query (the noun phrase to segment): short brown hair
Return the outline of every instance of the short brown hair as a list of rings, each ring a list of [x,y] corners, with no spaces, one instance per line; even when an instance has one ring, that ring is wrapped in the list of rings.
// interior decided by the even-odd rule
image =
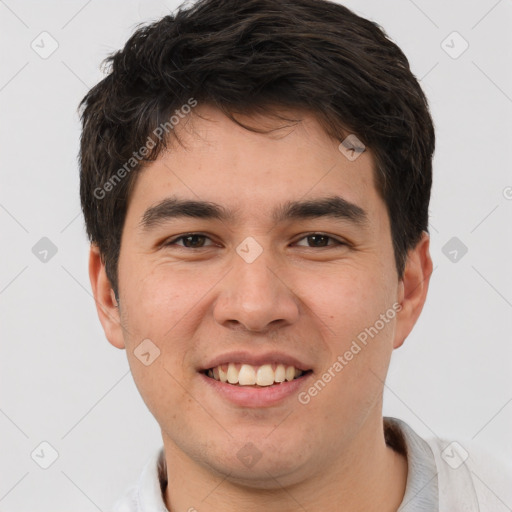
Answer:
[[[175,13],[137,29],[123,48],[106,59],[108,75],[89,91],[80,104],[82,127],[80,154],[80,196],[89,239],[98,246],[114,291],[118,292],[117,269],[123,227],[130,195],[138,171],[146,162],[153,161],[176,133],[172,128],[165,137],[156,137],[154,131],[191,100],[216,106],[237,123],[231,113],[273,112],[271,105],[305,109],[314,114],[329,135],[339,140],[347,133],[355,134],[374,155],[376,167],[376,186],[387,206],[398,275],[402,277],[408,250],[415,246],[428,226],[428,210],[432,178],[432,159],[435,143],[434,129],[426,98],[403,53],[386,35],[380,26],[355,14],[344,6],[325,0],[200,0],[189,7],[181,6]],[[134,152],[144,147],[150,150],[134,159]]]

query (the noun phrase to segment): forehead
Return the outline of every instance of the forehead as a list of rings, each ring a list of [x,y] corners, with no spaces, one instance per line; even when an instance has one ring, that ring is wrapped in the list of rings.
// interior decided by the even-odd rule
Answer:
[[[247,220],[266,217],[275,220],[276,210],[286,202],[311,199],[336,195],[370,213],[380,199],[374,185],[374,165],[371,153],[367,150],[351,161],[339,149],[340,141],[329,137],[312,114],[305,112],[285,112],[289,118],[301,120],[295,124],[263,116],[235,116],[244,124],[267,133],[257,133],[240,126],[213,107],[201,105],[175,127],[181,144],[171,139],[168,150],[162,153],[158,159],[139,171],[131,196],[129,209],[135,208],[140,218],[145,210],[170,197],[204,201],[224,205],[233,215],[231,220]]]

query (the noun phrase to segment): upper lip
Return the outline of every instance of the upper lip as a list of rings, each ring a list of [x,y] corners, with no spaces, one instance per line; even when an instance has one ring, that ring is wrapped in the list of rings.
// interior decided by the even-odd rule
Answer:
[[[212,369],[218,366],[233,363],[243,363],[255,366],[260,366],[266,364],[270,364],[274,363],[279,364],[283,364],[287,366],[293,366],[302,371],[306,371],[311,369],[312,367],[293,356],[280,352],[269,352],[258,354],[240,350],[219,355],[208,361],[204,366],[200,368],[200,371]]]

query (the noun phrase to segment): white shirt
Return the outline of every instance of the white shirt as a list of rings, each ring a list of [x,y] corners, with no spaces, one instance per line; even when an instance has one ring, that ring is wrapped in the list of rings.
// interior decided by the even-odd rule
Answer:
[[[505,466],[503,462],[496,461],[474,445],[463,446],[459,443],[436,439],[424,439],[419,436],[403,421],[392,418],[384,418],[385,434],[387,444],[407,456],[408,466],[408,474],[405,494],[399,512],[510,512],[512,505],[512,466]],[[166,463],[162,447],[153,454],[145,466],[137,483],[126,490],[125,494],[114,504],[113,512],[169,512],[164,503],[163,497],[167,484]]]

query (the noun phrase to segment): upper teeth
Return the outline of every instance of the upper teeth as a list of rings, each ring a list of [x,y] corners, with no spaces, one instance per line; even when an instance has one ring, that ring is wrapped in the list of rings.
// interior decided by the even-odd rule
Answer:
[[[303,372],[293,366],[286,366],[282,364],[265,364],[257,367],[247,364],[240,364],[230,363],[227,365],[222,365],[208,370],[208,376],[225,383],[244,385],[251,385],[268,386],[274,384],[275,382],[280,383],[285,381],[291,381],[295,378],[300,376]]]

